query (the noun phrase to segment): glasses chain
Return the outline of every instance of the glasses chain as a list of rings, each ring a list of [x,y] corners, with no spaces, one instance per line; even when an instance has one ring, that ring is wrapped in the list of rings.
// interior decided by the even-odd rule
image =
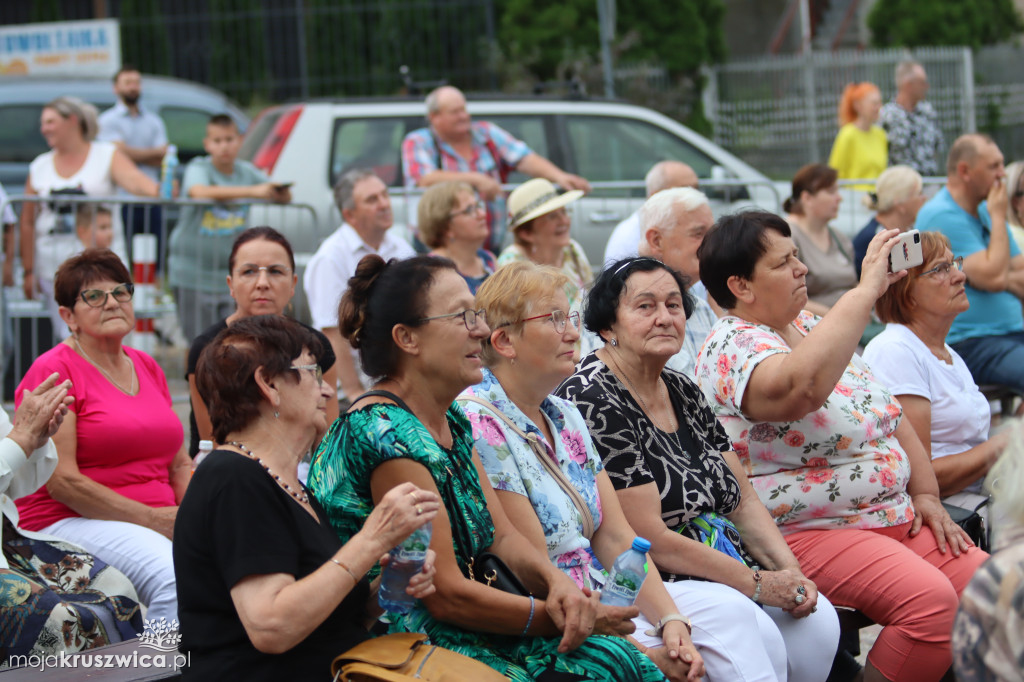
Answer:
[[[231,441],[226,443],[237,448],[248,457],[264,468],[269,475],[290,495],[297,500],[304,504],[309,504],[309,499],[305,489],[298,493],[269,468],[259,457],[255,456],[253,452],[241,442],[235,441]]]

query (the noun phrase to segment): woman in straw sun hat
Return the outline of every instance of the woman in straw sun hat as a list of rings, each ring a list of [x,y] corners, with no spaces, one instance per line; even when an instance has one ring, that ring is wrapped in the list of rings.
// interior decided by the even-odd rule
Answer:
[[[509,229],[513,232],[514,243],[502,251],[498,261],[498,267],[517,261],[530,261],[536,264],[552,266],[562,271],[569,279],[566,290],[571,310],[579,310],[587,288],[593,279],[593,274],[582,247],[570,237],[571,221],[565,207],[584,195],[584,191],[572,190],[559,194],[554,185],[546,179],[536,178],[523,183],[511,192],[508,199],[509,215]]]

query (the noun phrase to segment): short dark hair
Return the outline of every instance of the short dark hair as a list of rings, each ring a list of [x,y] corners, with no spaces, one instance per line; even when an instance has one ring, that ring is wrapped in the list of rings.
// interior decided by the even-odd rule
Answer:
[[[229,274],[233,272],[237,253],[241,246],[251,241],[260,240],[272,242],[282,246],[287,253],[292,271],[295,272],[295,262],[293,250],[287,238],[275,229],[268,226],[257,226],[245,230],[239,234],[233,242],[229,258]]]
[[[108,279],[119,284],[124,283],[133,283],[130,273],[118,256],[108,249],[98,248],[90,248],[64,261],[57,270],[54,281],[54,298],[59,306],[73,308],[83,287],[89,283],[104,279]]]
[[[722,216],[705,236],[697,251],[700,267],[700,277],[712,298],[722,307],[728,309],[735,306],[737,300],[727,285],[730,277],[737,276],[747,279],[751,278],[758,260],[766,253],[768,246],[767,231],[772,230],[785,237],[792,237],[790,225],[781,217],[773,213],[760,210],[750,210]]]
[[[137,72],[141,74],[141,72],[139,68],[132,64],[124,63],[117,71],[112,78],[112,82],[116,83],[119,78],[123,73],[130,72]]]
[[[784,201],[783,210],[788,213],[803,215],[803,209],[799,201],[803,191],[813,194],[831,187],[837,183],[839,173],[828,165],[815,163],[806,165],[800,168],[794,176],[791,185],[791,196]]]
[[[238,130],[238,127],[234,119],[229,115],[225,113],[219,113],[211,116],[207,124],[209,126],[232,127]]]
[[[352,347],[358,350],[363,371],[372,378],[391,377],[397,371],[401,353],[392,340],[392,329],[399,323],[413,328],[421,325],[420,319],[426,315],[429,290],[440,270],[455,270],[454,264],[450,259],[427,255],[418,256],[403,260],[392,259],[386,262],[380,256],[370,254],[362,258],[348,284],[339,306],[339,331]]]
[[[620,260],[608,266],[595,281],[587,296],[584,314],[584,323],[587,329],[596,334],[609,329],[616,322],[619,303],[623,291],[630,276],[637,272],[651,272],[659,269],[664,270],[672,276],[682,292],[684,311],[687,319],[692,315],[695,305],[692,295],[688,292],[689,279],[678,271],[658,260],[650,257],[628,257]]]
[[[196,369],[196,384],[200,395],[207,407],[213,430],[213,437],[218,442],[225,442],[230,434],[245,428],[258,417],[260,404],[263,398],[255,379],[256,368],[262,367],[265,379],[287,376],[296,382],[300,380],[299,370],[291,369],[292,362],[305,350],[315,357],[321,357],[324,351],[322,344],[314,332],[288,317],[270,314],[244,318],[235,322],[219,333],[205,348],[200,355]]]

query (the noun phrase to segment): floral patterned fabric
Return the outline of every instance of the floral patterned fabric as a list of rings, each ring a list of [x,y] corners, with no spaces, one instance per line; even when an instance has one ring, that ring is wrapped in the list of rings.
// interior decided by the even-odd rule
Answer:
[[[720,318],[704,346],[697,364],[697,382],[728,434],[757,494],[768,508],[784,534],[805,530],[836,528],[869,529],[903,524],[915,518],[907,490],[910,473],[910,462],[894,434],[902,415],[901,407],[889,391],[875,380],[864,360],[855,354],[824,406],[793,422],[751,422],[742,414],[741,405],[749,377],[760,362],[774,354],[791,352],[784,340],[767,326],[753,324],[733,316]],[[805,336],[821,318],[804,311],[792,323]]]
[[[741,501],[739,484],[721,453],[729,449],[729,439],[694,382],[678,372],[667,369],[660,373],[668,391],[680,428],[674,433],[665,432],[656,426],[619,379],[596,354],[592,353],[581,361],[576,372],[558,387],[556,393],[573,401],[582,414],[613,485],[617,490],[655,482],[661,501],[661,517],[668,528],[702,543],[701,529],[692,522],[704,513],[731,514]],[[729,541],[747,560],[738,531],[733,527],[724,530]],[[661,570],[664,581],[688,579],[687,575]]]
[[[133,638],[143,631],[142,614],[135,589],[124,575],[75,545],[54,539],[49,541],[25,537],[5,519],[3,553],[11,567],[0,571],[0,670],[9,666],[11,656],[43,656],[82,651]]]
[[[492,543],[494,529],[473,460],[473,443],[470,423],[460,408],[453,404],[446,412],[454,446],[447,450],[437,443],[416,416],[393,404],[377,403],[355,410],[336,420],[314,456],[309,475],[309,487],[326,510],[332,526],[346,543],[362,526],[374,506],[370,486],[371,473],[380,463],[397,458],[408,458],[426,467],[434,480],[451,523],[454,554],[461,568]],[[410,612],[392,622],[391,631],[421,632],[427,634],[433,643],[480,660],[516,682],[528,682],[539,679],[655,682],[665,679],[653,662],[624,639],[608,636],[591,636],[576,650],[563,654],[558,652],[559,638],[522,637],[467,630],[434,618],[418,601]]]
[[[547,542],[548,553],[554,563],[580,586],[594,587],[604,583],[595,567],[589,539],[583,535],[582,516],[570,498],[538,459],[538,454],[491,411],[477,403],[459,400],[473,428],[475,446],[494,489],[517,493],[529,499],[541,523]],[[526,434],[535,434],[551,458],[582,497],[594,519],[596,529],[601,523],[601,508],[595,477],[602,467],[582,417],[572,403],[555,396],[548,396],[541,406],[552,433],[556,435],[555,449],[551,448],[540,429],[510,400],[494,375],[485,368],[483,382],[464,391],[463,396],[474,396],[488,401],[509,418]]]

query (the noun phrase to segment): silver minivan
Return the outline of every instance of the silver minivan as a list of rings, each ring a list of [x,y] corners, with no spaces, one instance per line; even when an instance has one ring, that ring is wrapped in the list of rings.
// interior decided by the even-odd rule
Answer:
[[[595,191],[572,206],[572,237],[583,245],[591,264],[600,265],[604,248],[612,229],[641,205],[645,197],[641,179],[656,162],[668,159],[681,160],[695,169],[717,215],[749,204],[778,211],[778,191],[768,178],[694,131],[648,108],[612,101],[533,98],[470,98],[468,106],[473,117],[497,124],[564,169],[589,179]],[[316,215],[284,227],[301,261],[315,251],[320,241],[340,224],[340,215],[333,201],[331,187],[340,174],[352,168],[371,168],[390,186],[397,228],[404,231],[415,222],[414,202],[406,199],[400,149],[405,134],[426,124],[424,102],[407,99],[323,100],[281,105],[265,110],[253,122],[240,153],[268,173],[275,182],[293,182],[293,201],[311,206]],[[516,184],[528,178],[514,173],[508,182]]]

